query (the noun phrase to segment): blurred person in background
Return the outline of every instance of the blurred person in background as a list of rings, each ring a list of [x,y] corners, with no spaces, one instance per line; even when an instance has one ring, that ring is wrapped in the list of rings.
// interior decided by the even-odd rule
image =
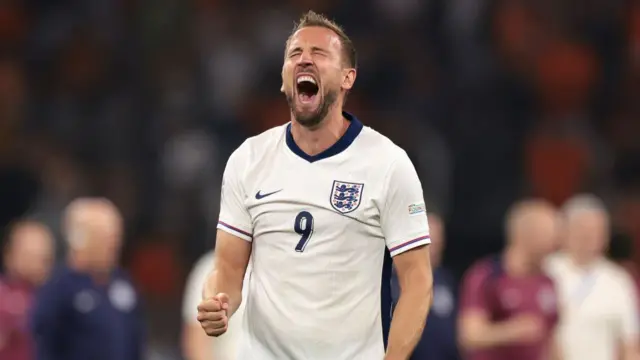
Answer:
[[[49,360],[141,360],[143,356],[143,320],[137,293],[128,277],[118,266],[123,234],[123,220],[117,208],[108,200],[101,198],[81,198],[74,201],[66,208],[63,227],[69,250],[66,264],[57,269],[36,295],[32,322],[38,359]]]
[[[506,226],[507,245],[502,254],[491,258],[478,261],[466,273],[461,290],[459,339],[469,360],[527,360],[560,359],[553,335],[558,316],[556,293],[552,280],[543,273],[542,268],[543,259],[556,248],[559,224],[557,212],[553,206],[542,200],[528,200],[516,203],[507,215]]]
[[[430,211],[428,220],[431,238],[430,253],[431,262],[433,269],[433,301],[424,332],[411,358],[413,360],[455,360],[459,359],[457,347],[456,329],[457,291],[453,274],[446,268],[441,265],[442,254],[445,246],[445,228],[443,220],[439,214]],[[399,297],[400,287],[394,270],[392,281],[392,296],[395,305]]]
[[[214,251],[210,251],[201,257],[191,271],[186,284],[182,310],[183,322],[182,338],[183,354],[185,360],[237,360],[237,348],[242,332],[246,302],[242,303],[234,315],[229,321],[228,329],[225,336],[215,338],[207,336],[197,319],[197,308],[201,301],[204,284],[208,276],[214,270]],[[250,265],[244,278],[243,297],[246,298],[248,287],[247,283],[250,275]]]
[[[611,360],[616,359],[629,360],[638,358],[639,327],[637,294],[632,278],[624,269],[605,258],[605,252],[610,239],[610,223],[608,213],[602,201],[593,195],[577,195],[566,202],[563,208],[566,231],[562,251],[549,257],[545,265],[548,273],[555,280],[563,313],[558,330],[558,342],[565,360]]]
[[[4,254],[4,260],[5,268],[4,275],[0,280],[0,359],[7,360],[30,360],[34,359],[32,338],[28,327],[28,315],[32,303],[34,290],[43,283],[49,274],[54,258],[54,243],[51,233],[48,228],[39,223],[30,221],[23,221],[15,224],[10,231]]]

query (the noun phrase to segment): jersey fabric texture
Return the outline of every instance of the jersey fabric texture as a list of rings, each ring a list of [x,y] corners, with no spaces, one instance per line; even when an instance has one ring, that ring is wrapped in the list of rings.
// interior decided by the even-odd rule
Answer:
[[[246,141],[230,156],[224,174],[218,228],[252,243],[252,275],[249,281],[243,336],[238,359],[246,360],[327,360],[377,360],[383,358],[391,311],[390,279],[391,275],[391,257],[430,242],[421,184],[414,168],[406,153],[384,136],[364,125],[352,114],[342,113],[350,123],[346,132],[332,147],[315,156],[306,155],[296,144],[291,133],[291,123],[276,127]]]
[[[621,344],[635,343],[640,335],[640,329],[636,288],[630,275],[621,267],[605,259],[600,259],[585,267],[576,266],[568,254],[560,252],[547,258],[546,270],[556,283],[559,295],[561,308],[565,309],[559,323],[558,338],[563,360],[614,360],[619,358],[618,354]]]

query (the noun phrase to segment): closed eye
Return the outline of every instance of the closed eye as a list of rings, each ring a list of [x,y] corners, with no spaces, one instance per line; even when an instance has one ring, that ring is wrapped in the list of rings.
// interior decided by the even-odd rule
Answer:
[[[327,54],[327,53],[324,49],[316,47],[311,48],[312,54],[316,54],[326,56]]]

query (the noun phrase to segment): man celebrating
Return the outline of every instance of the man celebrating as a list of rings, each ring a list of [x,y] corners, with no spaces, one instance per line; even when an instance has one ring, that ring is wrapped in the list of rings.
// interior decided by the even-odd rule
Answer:
[[[32,350],[33,346],[28,325],[28,315],[31,305],[33,292],[48,276],[53,263],[54,253],[53,238],[48,228],[38,222],[24,221],[16,224],[12,227],[4,253],[5,275],[0,281],[0,359],[25,360],[33,359]]]
[[[282,88],[291,109],[291,122],[249,139],[231,155],[224,173],[215,258],[215,268],[204,287],[204,298],[199,307],[198,318],[208,335],[217,336],[226,332],[228,321],[242,302],[243,277],[251,256],[252,269],[246,303],[245,332],[237,359],[282,360],[286,359],[327,360],[385,360],[408,359],[421,336],[431,301],[432,277],[428,252],[429,236],[427,219],[420,181],[406,153],[385,137],[365,126],[353,115],[343,111],[344,100],[356,80],[356,53],[352,43],[339,26],[320,15],[310,12],[303,17],[286,43]],[[390,284],[392,256],[401,288],[401,294],[389,329],[391,307]]]
[[[459,335],[461,344],[470,360],[527,360],[558,359],[558,351],[553,338],[554,329],[558,317],[556,295],[552,281],[542,271],[542,260],[556,247],[558,231],[558,217],[554,208],[545,202],[536,200],[531,200],[517,203],[507,216],[506,231],[508,243],[502,255],[480,261],[468,270],[462,286]]]
[[[109,200],[97,198],[82,198],[72,202],[66,210],[64,228],[69,250],[66,266],[55,272],[37,295],[32,318],[39,360],[142,360],[142,322],[137,295],[127,276],[117,267],[122,240],[122,219],[116,207]]]

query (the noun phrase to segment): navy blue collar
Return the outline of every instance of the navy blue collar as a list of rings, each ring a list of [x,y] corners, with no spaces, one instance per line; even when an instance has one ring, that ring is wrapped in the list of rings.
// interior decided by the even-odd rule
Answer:
[[[286,131],[286,143],[292,152],[303,159],[311,163],[317,161],[331,157],[340,153],[347,149],[353,142],[360,133],[363,128],[363,124],[352,114],[343,111],[342,114],[350,123],[350,124],[343,136],[333,145],[324,151],[316,155],[311,156],[304,152],[294,141],[291,131],[291,124],[288,124]]]

